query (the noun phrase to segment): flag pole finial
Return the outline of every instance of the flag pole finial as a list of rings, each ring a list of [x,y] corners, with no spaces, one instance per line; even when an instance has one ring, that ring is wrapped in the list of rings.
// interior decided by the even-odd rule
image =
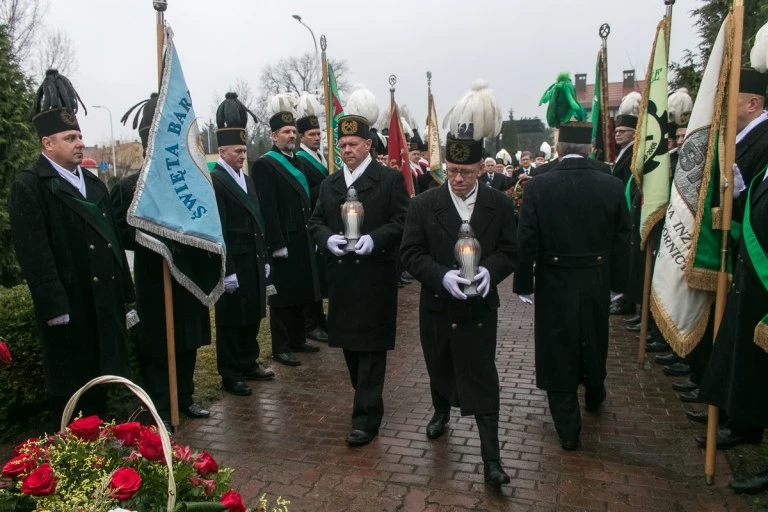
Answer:
[[[158,12],[164,12],[167,10],[167,6],[168,4],[167,0],[153,0],[153,5],[154,9]]]
[[[388,80],[390,85],[390,91],[393,95],[394,94],[395,88],[396,82],[397,84],[397,79],[396,75],[392,74],[393,75],[390,75]]]
[[[323,34],[322,33],[320,40],[320,45],[323,52],[325,52],[327,47],[327,43],[326,36]]]
[[[427,71],[426,74],[427,79],[428,83],[428,87],[431,87],[432,75],[431,71]]]
[[[606,44],[608,36],[610,35],[611,29],[609,23],[605,23],[600,26],[599,31],[599,35],[602,40],[603,40],[603,44]]]

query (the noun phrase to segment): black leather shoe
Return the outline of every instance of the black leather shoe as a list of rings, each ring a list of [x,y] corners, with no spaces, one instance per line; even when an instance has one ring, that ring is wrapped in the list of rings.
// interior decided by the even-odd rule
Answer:
[[[580,441],[578,438],[574,440],[561,440],[561,445],[563,449],[569,451],[573,451],[578,449],[580,445]]]
[[[258,364],[255,369],[248,373],[244,375],[245,381],[266,381],[274,379],[275,375],[274,371],[270,369],[261,368]]]
[[[685,413],[686,417],[690,420],[698,423],[707,424],[708,422],[708,410],[705,408],[697,411],[693,410],[686,410]]]
[[[756,494],[768,489],[768,468],[755,475],[741,479],[732,481],[729,485],[735,493],[744,494]]]
[[[319,342],[328,343],[328,335],[326,331],[319,327],[317,327],[305,333],[306,338]]]
[[[680,362],[667,366],[663,367],[663,374],[670,376],[686,376],[690,374],[691,370],[690,366],[682,362]]]
[[[351,446],[361,446],[369,443],[375,438],[377,434],[369,432],[363,430],[355,429],[350,432],[346,439],[347,444]]]
[[[252,390],[245,382],[241,381],[223,381],[223,386],[224,390],[234,395],[241,396],[248,396],[252,394]]]
[[[593,394],[589,392],[585,393],[585,411],[592,413],[597,412],[606,398],[607,394],[605,386],[601,386],[601,388]]]
[[[637,324],[632,324],[628,325],[625,327],[627,331],[635,332],[639,332],[641,329],[641,324],[639,323],[635,323]]]
[[[613,315],[635,314],[636,310],[634,305],[630,305],[620,304],[615,302],[610,305],[609,314]]]
[[[698,385],[689,380],[685,380],[687,381],[673,382],[671,386],[673,390],[680,392],[689,392],[698,389]]]
[[[207,418],[211,415],[210,411],[204,408],[198,403],[193,403],[187,407],[183,409],[185,415],[190,418]]]
[[[639,315],[635,315],[635,316],[628,318],[623,319],[623,321],[627,324],[636,324],[641,322],[641,316]]]
[[[410,273],[406,271],[402,271],[401,273],[401,277],[404,279],[409,280],[413,280],[414,278]]]
[[[742,444],[760,444],[763,439],[756,437],[746,437],[735,433],[727,428],[721,428],[717,430],[716,443],[717,449],[727,449]],[[705,435],[695,437],[696,442],[699,447],[706,447],[706,435]]]
[[[510,483],[510,478],[504,471],[499,461],[484,461],[484,477],[485,483],[493,485],[498,485]]]
[[[652,341],[646,345],[646,353],[656,353],[667,352],[670,350],[670,346],[667,343],[655,341]],[[647,341],[653,339],[649,334]]]
[[[681,401],[687,403],[704,403],[699,397],[699,388],[688,392],[683,392],[678,395]]]
[[[399,277],[398,283],[404,286],[407,285],[411,284],[412,281],[405,279],[401,277],[400,279]]]
[[[320,348],[316,346],[308,344],[309,343],[305,343],[301,345],[293,348],[293,352],[308,353],[315,353],[320,351]]]
[[[655,356],[654,361],[658,364],[666,366],[674,364],[682,361],[682,358],[671,352],[667,354],[660,354]]]
[[[426,429],[426,433],[428,438],[433,440],[439,438],[444,434],[446,425],[447,425],[450,419],[450,413],[439,412],[435,412]]]
[[[273,354],[273,360],[284,365],[291,366],[297,366],[301,365],[301,363],[292,352],[287,352],[285,353]]]

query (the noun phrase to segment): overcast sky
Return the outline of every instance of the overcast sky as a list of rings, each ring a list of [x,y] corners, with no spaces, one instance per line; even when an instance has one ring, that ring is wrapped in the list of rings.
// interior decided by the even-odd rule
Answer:
[[[560,72],[588,73],[588,82],[593,83],[596,54],[600,44],[598,30],[601,23],[609,22],[609,80],[620,81],[623,69],[636,69],[639,80],[644,76],[657,23],[665,13],[664,0],[472,0],[467,2],[427,0],[352,1],[320,0],[312,2],[293,0],[170,0],[165,19],[175,33],[175,40],[198,118],[210,118],[214,94],[221,96],[240,77],[248,82],[256,94],[260,69],[282,58],[315,51],[309,31],[290,16],[298,13],[313,30],[319,43],[321,33],[327,36],[329,57],[348,61],[350,84],[362,83],[372,90],[383,110],[389,103],[389,74],[397,74],[397,103],[408,105],[422,130],[427,108],[426,70],[433,72],[433,91],[440,119],[478,77],[489,81],[504,111],[514,107],[516,117],[544,115],[544,107],[537,107],[539,98]],[[107,111],[89,108],[96,103],[111,108],[117,139],[139,139],[133,131],[117,123],[124,112],[157,88],[155,14],[151,0],[50,0],[47,23],[64,29],[74,43],[78,68],[70,77],[89,109],[88,117],[78,116],[87,144],[109,144],[109,120]],[[685,49],[693,49],[698,43],[690,12],[700,0],[676,0],[670,59],[679,61]]]

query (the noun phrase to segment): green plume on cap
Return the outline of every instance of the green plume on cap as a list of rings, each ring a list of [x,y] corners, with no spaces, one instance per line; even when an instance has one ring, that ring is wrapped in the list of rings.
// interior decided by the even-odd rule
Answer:
[[[586,112],[577,99],[576,92],[569,73],[563,72],[558,75],[556,82],[547,89],[540,100],[539,105],[549,103],[546,116],[548,125],[552,128],[558,128],[560,125],[569,121],[573,118],[577,121],[582,121],[586,120],[587,116]]]

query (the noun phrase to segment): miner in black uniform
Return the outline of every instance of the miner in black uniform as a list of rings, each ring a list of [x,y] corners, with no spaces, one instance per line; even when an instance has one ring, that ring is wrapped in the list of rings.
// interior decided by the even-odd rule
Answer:
[[[295,118],[292,112],[282,110],[270,118],[273,148],[253,163],[251,175],[254,182],[266,224],[266,244],[272,259],[272,281],[276,289],[276,294],[269,297],[273,360],[285,365],[296,366],[301,364],[294,352],[317,352],[320,348],[306,343],[304,312],[306,307],[321,299],[317,267],[315,243],[308,234],[307,225],[311,212],[311,190],[315,185],[316,173],[308,173],[302,162],[295,156],[296,140]]]
[[[441,437],[449,421],[451,405],[459,407],[463,416],[474,415],[477,423],[486,482],[496,484],[506,483],[510,480],[501,467],[498,434],[499,410],[499,381],[495,363],[499,299],[497,285],[514,271],[516,256],[514,206],[504,193],[479,184],[482,156],[482,140],[460,139],[448,134],[446,150],[446,170],[447,182],[416,197],[410,204],[401,250],[402,259],[409,272],[422,283],[419,312],[421,342],[429,375],[434,414],[427,427],[427,438],[434,439]],[[479,295],[467,297],[462,288],[471,282],[460,277],[454,250],[461,229],[473,234],[480,246],[479,272],[473,278],[478,284]]]
[[[41,147],[41,154],[31,167],[20,172],[11,184],[8,202],[12,240],[20,267],[31,293],[42,354],[43,372],[53,418],[60,418],[67,400],[80,387],[93,378],[108,374],[128,376],[128,356],[126,344],[126,306],[135,299],[129,268],[114,219],[107,188],[96,176],[80,167],[85,147],[76,115],[80,99],[68,79],[54,70],[49,70],[37,93],[32,109],[33,121]],[[78,406],[89,413],[105,413],[104,393],[95,390],[86,394]]]
[[[119,181],[110,191],[110,195],[117,225],[125,249],[134,251],[134,274],[137,310],[141,319],[138,329],[137,354],[144,387],[155,405],[161,418],[169,425],[170,415],[170,403],[163,281],[163,257],[136,242],[135,229],[127,224],[127,213],[134,196],[140,173],[137,172]],[[177,386],[179,410],[191,418],[206,418],[211,413],[193,400],[196,357],[198,347],[211,344],[211,336],[209,309],[181,285],[172,280]],[[134,106],[120,120],[125,124],[136,109],[133,125],[138,130],[145,152],[157,101],[157,93],[152,93],[149,99]]]
[[[266,316],[266,289],[270,271],[265,240],[265,221],[253,181],[242,169],[246,159],[246,128],[249,111],[237,98],[236,93],[228,93],[217,111],[217,143],[220,157],[211,173],[227,252],[226,267],[224,283],[225,293],[215,305],[216,320],[217,362],[224,389],[235,395],[250,395],[253,390],[244,382],[248,380],[262,381],[272,379],[275,372],[260,367],[257,361],[260,351],[257,339],[261,320]]]
[[[361,116],[344,116],[339,121],[338,136],[344,167],[322,183],[317,204],[308,226],[318,247],[323,248],[329,293],[329,346],[342,348],[352,385],[355,390],[352,417],[352,430],[345,441],[352,446],[368,444],[378,433],[384,410],[382,394],[386,369],[387,351],[394,349],[397,311],[397,249],[401,240],[408,199],[402,174],[373,161],[370,152],[371,143],[369,122]],[[365,210],[360,231],[362,235],[351,252],[345,252],[346,240],[343,236],[344,228],[340,207],[348,195],[348,188],[350,196],[356,195]]]
[[[319,185],[329,174],[325,159],[321,151],[321,131],[317,115],[308,115],[297,119],[296,125],[300,141],[300,148],[295,154],[305,164],[304,168],[307,173],[314,176],[312,181],[315,185],[310,188],[310,196],[311,208],[314,209],[319,191]],[[319,285],[322,299],[308,304],[305,310],[305,334],[307,338],[321,342],[328,342],[327,321],[323,308],[322,298],[327,298],[327,289],[320,252],[316,253]]]
[[[561,126],[557,152],[562,157],[558,170],[534,178],[527,184],[518,226],[519,262],[514,281],[514,290],[524,301],[532,302],[535,291],[535,341],[537,386],[547,391],[551,413],[564,450],[573,450],[578,447],[581,423],[577,391],[579,384],[585,385],[585,410],[596,412],[607,395],[604,384],[609,337],[609,308],[611,291],[622,292],[625,285],[629,228],[628,210],[621,181],[591,168],[584,159],[590,154],[591,124],[570,122]]]

